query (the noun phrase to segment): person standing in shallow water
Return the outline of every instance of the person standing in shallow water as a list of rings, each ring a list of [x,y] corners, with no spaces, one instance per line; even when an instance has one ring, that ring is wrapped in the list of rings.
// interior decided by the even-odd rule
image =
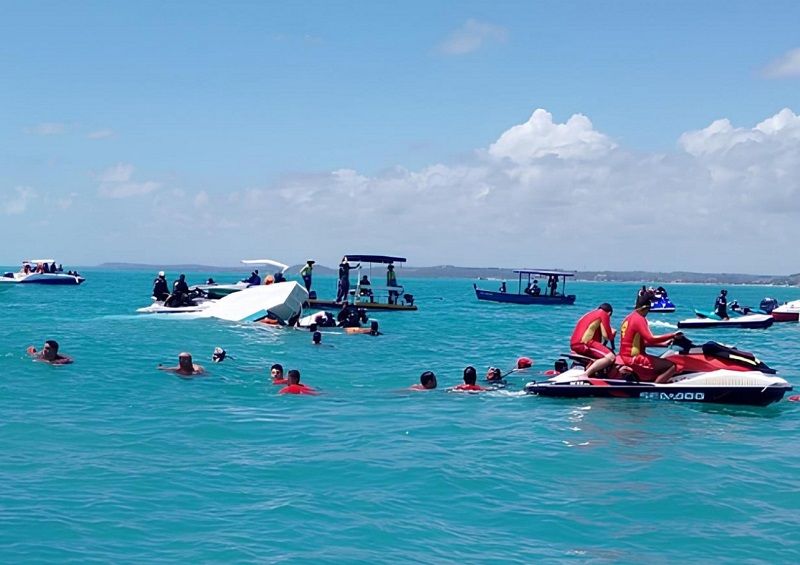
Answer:
[[[193,363],[192,355],[187,352],[180,352],[178,359],[179,363],[178,366],[172,367],[164,367],[160,365],[158,366],[158,370],[177,373],[180,377],[191,377],[195,376],[206,375],[207,373],[203,367]]]

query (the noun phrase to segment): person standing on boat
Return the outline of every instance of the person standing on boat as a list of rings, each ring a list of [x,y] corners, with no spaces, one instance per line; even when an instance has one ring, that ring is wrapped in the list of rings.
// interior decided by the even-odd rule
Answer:
[[[550,276],[548,279],[548,285],[550,292],[550,296],[557,296],[558,292],[557,293],[558,287],[558,277],[554,276]]]
[[[311,291],[313,265],[316,262],[312,260],[308,260],[304,266],[301,269],[299,273],[303,281],[307,291]]]
[[[587,356],[595,360],[586,370],[585,375],[589,377],[596,373],[613,365],[616,355],[603,343],[606,342],[613,345],[616,334],[610,323],[610,317],[613,313],[613,309],[609,303],[602,303],[594,310],[582,316],[576,325],[570,341],[570,349],[578,354]]]
[[[152,295],[156,300],[161,301],[165,301],[169,295],[169,290],[167,281],[165,277],[165,271],[159,271],[157,278],[153,282],[153,288]]]
[[[360,263],[355,267],[351,266],[346,256],[344,256],[339,266],[338,275],[337,302],[347,302],[350,286],[349,275],[351,268],[360,268]]]
[[[396,274],[394,270],[394,266],[391,262],[387,267],[386,282],[387,287],[395,287],[399,286],[397,280]],[[396,304],[399,296],[399,292],[395,291],[389,291],[389,296],[388,298],[389,304]]]
[[[620,345],[619,356],[623,363],[631,367],[640,380],[661,383],[668,382],[676,372],[676,366],[668,360],[646,353],[646,346],[669,346],[675,338],[684,335],[680,331],[673,333],[656,336],[652,335],[646,319],[651,307],[649,296],[645,295],[637,301],[636,309],[623,322],[620,329]]]
[[[714,308],[715,314],[719,317],[724,320],[728,320],[729,318],[727,311],[727,290],[723,289],[720,294],[716,299]]]

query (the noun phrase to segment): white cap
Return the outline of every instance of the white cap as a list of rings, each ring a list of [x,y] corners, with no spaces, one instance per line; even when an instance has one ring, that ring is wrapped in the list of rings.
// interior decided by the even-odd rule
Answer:
[[[161,277],[165,276],[165,272],[163,271],[159,271],[158,276]]]

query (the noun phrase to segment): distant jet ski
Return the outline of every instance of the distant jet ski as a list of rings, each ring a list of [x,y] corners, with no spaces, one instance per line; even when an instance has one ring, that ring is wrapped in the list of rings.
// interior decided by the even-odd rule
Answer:
[[[651,305],[650,312],[659,313],[670,313],[675,311],[675,306],[667,296],[660,296],[651,301]]]

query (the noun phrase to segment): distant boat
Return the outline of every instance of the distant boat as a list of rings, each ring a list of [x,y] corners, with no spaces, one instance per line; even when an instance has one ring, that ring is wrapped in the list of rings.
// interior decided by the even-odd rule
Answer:
[[[573,305],[576,299],[574,294],[567,295],[565,291],[566,279],[575,275],[571,272],[544,270],[528,270],[524,269],[512,271],[519,275],[518,288],[516,293],[505,290],[492,291],[478,288],[477,284],[473,284],[477,299],[503,303],[549,305]],[[548,277],[543,289],[538,289],[538,279],[532,278],[535,276]],[[524,278],[528,284],[523,286]],[[501,288],[505,289],[505,281]]]
[[[64,286],[65,285],[73,286],[78,285],[85,281],[85,278],[77,274],[64,273],[60,271],[54,272],[37,272],[39,268],[46,265],[48,266],[55,263],[53,259],[36,259],[23,262],[23,269],[18,272],[5,272],[0,279],[0,284],[5,283],[56,285]],[[28,271],[24,270],[27,264]]]

